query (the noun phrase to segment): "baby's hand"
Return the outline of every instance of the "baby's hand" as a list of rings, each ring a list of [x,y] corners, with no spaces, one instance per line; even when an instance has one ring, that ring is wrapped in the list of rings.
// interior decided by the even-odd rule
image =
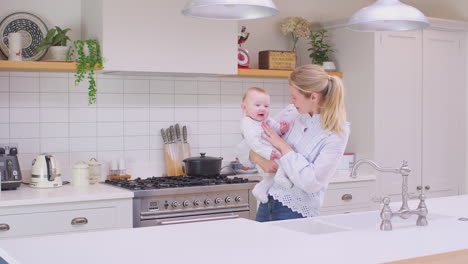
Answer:
[[[289,129],[290,124],[288,123],[290,122],[285,121],[281,121],[280,124],[280,130],[281,134],[285,134]]]
[[[281,158],[280,152],[279,154],[276,150],[272,150],[270,158],[270,160],[279,159]]]

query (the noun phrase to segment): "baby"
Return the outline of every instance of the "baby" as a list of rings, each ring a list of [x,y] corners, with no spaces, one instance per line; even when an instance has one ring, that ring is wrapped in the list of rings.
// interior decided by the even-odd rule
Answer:
[[[280,152],[267,141],[261,138],[263,132],[262,123],[265,122],[269,124],[277,133],[281,135],[287,132],[289,128],[289,123],[284,121],[279,123],[269,117],[270,97],[266,91],[260,88],[253,87],[248,89],[244,94],[242,101],[241,107],[246,116],[241,119],[241,132],[244,138],[242,144],[246,143],[250,149],[266,159],[271,160],[281,158]],[[292,184],[281,168],[277,168],[276,177],[274,173],[264,173],[262,181],[256,185],[252,192],[252,193],[260,202],[264,203],[268,202],[268,191],[275,181],[282,186],[291,188]]]

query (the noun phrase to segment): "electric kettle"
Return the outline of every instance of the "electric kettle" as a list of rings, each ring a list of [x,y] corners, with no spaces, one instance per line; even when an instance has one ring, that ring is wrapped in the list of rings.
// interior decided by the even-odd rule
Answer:
[[[62,180],[61,175],[58,168],[56,158],[51,154],[45,154],[45,153],[36,157],[32,162],[31,179],[30,187],[35,188],[53,188],[62,186]]]

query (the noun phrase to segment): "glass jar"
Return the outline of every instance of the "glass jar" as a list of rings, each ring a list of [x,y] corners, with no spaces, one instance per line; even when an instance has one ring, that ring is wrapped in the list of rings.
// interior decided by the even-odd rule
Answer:
[[[101,179],[101,163],[97,161],[97,159],[93,157],[90,160],[88,163],[89,169],[89,183],[92,184],[99,182]]]

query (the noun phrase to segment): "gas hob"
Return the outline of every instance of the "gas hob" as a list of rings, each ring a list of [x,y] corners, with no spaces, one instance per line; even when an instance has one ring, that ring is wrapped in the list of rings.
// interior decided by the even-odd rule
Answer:
[[[132,180],[106,180],[105,183],[116,186],[135,191],[142,190],[164,189],[173,188],[180,188],[202,186],[209,186],[231,184],[236,184],[249,183],[253,182],[247,179],[235,177],[231,178],[224,176],[219,176],[203,178],[199,177],[187,176],[169,176],[167,177],[152,177],[144,179],[139,178]]]

